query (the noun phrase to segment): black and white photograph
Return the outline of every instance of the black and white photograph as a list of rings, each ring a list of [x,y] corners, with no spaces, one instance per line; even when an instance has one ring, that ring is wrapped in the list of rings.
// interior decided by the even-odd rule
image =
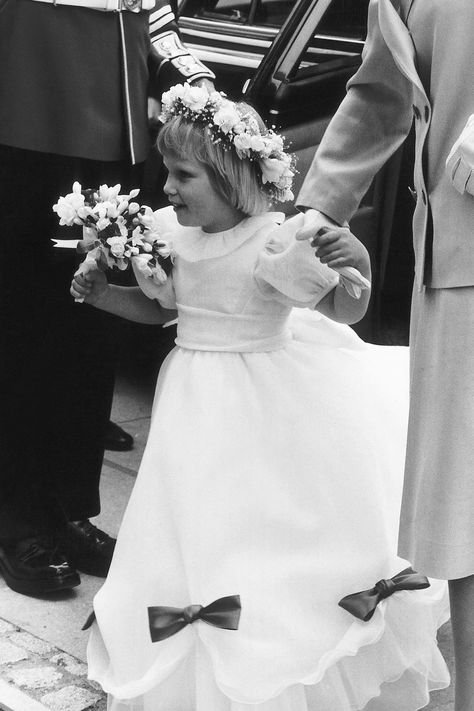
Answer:
[[[474,711],[474,250],[471,233],[474,216],[474,3],[464,0],[0,0],[0,711]]]

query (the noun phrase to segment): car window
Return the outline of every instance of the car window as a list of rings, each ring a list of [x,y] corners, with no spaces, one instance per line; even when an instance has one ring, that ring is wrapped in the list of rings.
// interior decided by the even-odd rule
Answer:
[[[359,63],[361,54],[367,31],[367,17],[369,0],[333,0],[318,24],[315,34],[300,57],[299,63],[294,69],[293,78],[303,78],[310,75],[344,67],[354,66]]]
[[[300,28],[300,35],[293,36],[293,30],[285,32],[290,43],[282,45],[281,50],[289,49],[289,55],[279,67],[277,81],[290,82],[309,79],[333,72],[343,72],[342,83],[359,64],[365,36],[368,4],[369,0],[332,0],[322,17],[318,7],[327,5],[326,0],[316,3],[312,0],[179,0],[179,23],[182,39],[216,75],[218,84],[230,95],[238,96],[244,87],[248,87],[279,34],[281,28],[293,16],[288,26],[295,27],[306,16],[306,24]]]
[[[218,19],[240,23],[246,23],[249,17],[251,5],[251,0],[205,0],[197,6],[192,16],[203,19]]]
[[[366,35],[368,4],[368,0],[334,0],[326,12],[318,28],[318,34],[364,40]]]
[[[261,0],[256,4],[254,19],[254,23],[260,25],[266,25],[280,27],[287,18],[294,5],[294,1],[282,0]]]
[[[294,5],[294,0],[204,0],[200,2],[186,3],[186,14],[197,19],[216,20],[231,22],[238,24],[249,24],[263,26],[280,27],[287,18]]]

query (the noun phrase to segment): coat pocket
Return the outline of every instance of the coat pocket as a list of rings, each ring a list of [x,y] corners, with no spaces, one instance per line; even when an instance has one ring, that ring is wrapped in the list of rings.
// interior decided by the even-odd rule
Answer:
[[[459,137],[454,144],[450,152],[446,161],[446,169],[448,177],[455,188],[461,194],[467,193],[474,196],[474,113],[469,118]]]

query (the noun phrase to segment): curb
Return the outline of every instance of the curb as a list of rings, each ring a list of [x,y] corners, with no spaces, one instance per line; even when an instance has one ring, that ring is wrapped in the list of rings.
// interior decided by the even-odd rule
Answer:
[[[98,684],[87,679],[87,666],[84,662],[17,626],[0,618],[0,711],[106,711],[106,696]]]
[[[50,711],[43,704],[36,701],[27,696],[27,695],[4,681],[0,679],[0,711]]]

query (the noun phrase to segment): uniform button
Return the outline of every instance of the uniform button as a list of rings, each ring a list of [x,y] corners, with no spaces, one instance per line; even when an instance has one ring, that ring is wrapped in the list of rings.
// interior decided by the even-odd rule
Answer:
[[[141,0],[123,0],[124,5],[126,9],[131,11],[135,11],[141,7]]]
[[[427,122],[429,121],[430,113],[429,107],[426,104],[424,108],[424,113],[425,121]]]
[[[416,119],[418,120],[421,118],[421,114],[419,108],[415,105],[413,105],[413,112]]]

